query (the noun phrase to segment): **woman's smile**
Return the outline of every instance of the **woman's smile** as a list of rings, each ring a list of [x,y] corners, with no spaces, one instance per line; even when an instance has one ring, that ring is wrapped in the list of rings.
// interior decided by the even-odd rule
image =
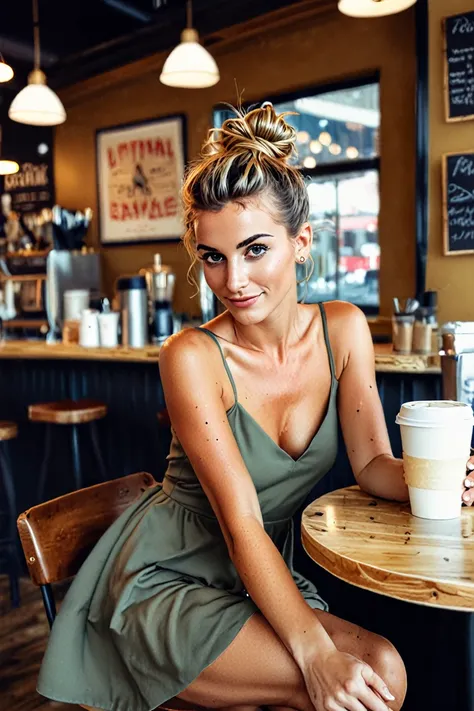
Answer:
[[[264,292],[260,292],[262,293],[253,296],[234,298],[228,298],[226,299],[229,303],[238,308],[248,308],[252,306],[257,303],[257,302],[260,297]]]

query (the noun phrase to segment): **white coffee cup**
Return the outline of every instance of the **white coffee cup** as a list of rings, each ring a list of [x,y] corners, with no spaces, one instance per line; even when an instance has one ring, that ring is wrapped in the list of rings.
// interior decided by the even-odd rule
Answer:
[[[438,401],[416,401],[403,404],[396,418],[401,430],[405,478],[408,486],[411,509],[414,516],[429,519],[452,519],[460,517],[462,501],[463,483],[466,476],[466,466],[470,451],[474,418],[471,406],[462,402],[442,400]]]
[[[81,317],[79,335],[79,344],[84,347],[99,347],[100,343],[99,332],[98,311],[94,309],[83,309]]]
[[[73,289],[71,290],[66,290],[63,297],[64,313],[64,321],[75,320],[80,320],[83,310],[89,308],[89,290],[85,289]]]
[[[100,346],[111,348],[118,346],[118,329],[120,314],[121,313],[112,311],[111,312],[101,313],[98,314],[98,318],[100,335]]]

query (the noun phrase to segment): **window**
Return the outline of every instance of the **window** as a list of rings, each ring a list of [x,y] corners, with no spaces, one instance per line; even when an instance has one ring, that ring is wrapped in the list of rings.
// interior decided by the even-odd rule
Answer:
[[[297,129],[297,156],[291,161],[306,175],[310,202],[310,218],[314,233],[313,251],[314,271],[307,287],[301,286],[299,295],[308,303],[340,298],[356,304],[369,314],[377,314],[379,309],[379,280],[380,250],[378,238],[379,191],[379,134],[380,120],[378,75],[315,91],[277,97],[264,97],[273,102],[277,112],[295,112],[285,119]],[[214,126],[220,126],[225,119],[232,115],[229,109],[214,111]],[[297,266],[298,278],[304,278],[304,266]]]

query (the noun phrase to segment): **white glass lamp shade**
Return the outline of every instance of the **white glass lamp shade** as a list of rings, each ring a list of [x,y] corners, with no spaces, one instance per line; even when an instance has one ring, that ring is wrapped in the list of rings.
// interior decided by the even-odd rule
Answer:
[[[186,88],[203,88],[215,85],[220,80],[219,72],[216,62],[206,49],[199,43],[197,31],[189,28],[184,30],[181,36],[181,42],[170,54],[166,60],[159,80],[167,86]]]
[[[42,126],[51,126],[63,123],[66,119],[66,113],[63,105],[59,98],[46,84],[44,74],[39,70],[34,70],[30,75],[28,81],[28,85],[19,92],[10,106],[8,114],[10,119],[24,124]]]
[[[0,59],[0,83],[4,83],[9,81],[13,78],[14,74],[12,67],[6,63],[3,59]]]
[[[0,158],[0,175],[4,176],[5,175],[9,175],[19,172],[19,164],[15,161],[8,160],[4,160]]]
[[[377,17],[393,14],[403,11],[415,4],[416,0],[339,0],[338,4],[338,8],[342,13],[352,17],[364,18]]]

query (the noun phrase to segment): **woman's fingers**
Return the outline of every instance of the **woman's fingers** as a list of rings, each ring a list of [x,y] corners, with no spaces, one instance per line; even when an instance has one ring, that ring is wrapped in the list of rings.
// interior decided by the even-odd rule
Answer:
[[[382,699],[386,701],[394,701],[395,698],[381,677],[368,665],[364,665],[362,672],[362,676],[367,686],[366,693],[361,697],[361,701],[365,704],[367,709],[371,711],[388,711],[388,708]],[[380,695],[381,699],[372,691],[372,689]]]
[[[462,500],[467,506],[471,506],[474,502],[474,456],[468,460],[467,465],[468,474],[464,481],[465,490],[462,495]]]

